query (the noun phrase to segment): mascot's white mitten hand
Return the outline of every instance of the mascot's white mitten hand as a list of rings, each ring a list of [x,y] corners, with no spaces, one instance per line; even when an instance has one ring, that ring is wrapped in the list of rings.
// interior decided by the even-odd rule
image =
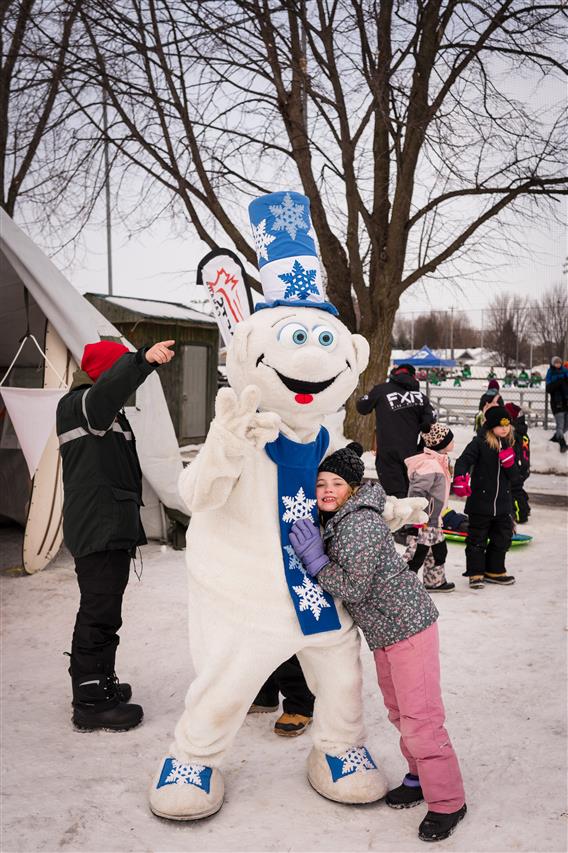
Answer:
[[[425,510],[428,505],[428,499],[419,497],[399,499],[393,496],[387,496],[382,516],[392,533],[407,524],[425,524],[428,520],[428,516]]]
[[[252,444],[258,450],[262,449],[266,443],[273,441],[277,438],[281,423],[281,419],[278,414],[270,412],[258,413],[257,409],[260,402],[261,394],[260,389],[254,385],[248,385],[243,390],[239,398],[232,388],[223,388],[218,391],[215,408],[215,419],[216,423],[237,438]]]

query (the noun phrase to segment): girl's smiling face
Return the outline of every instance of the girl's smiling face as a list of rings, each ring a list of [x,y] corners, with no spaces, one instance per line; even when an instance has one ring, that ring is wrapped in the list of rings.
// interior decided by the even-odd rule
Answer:
[[[336,474],[329,472],[323,472],[318,475],[316,483],[316,495],[318,510],[328,512],[333,512],[339,509],[351,495],[353,490],[349,484],[342,478]]]

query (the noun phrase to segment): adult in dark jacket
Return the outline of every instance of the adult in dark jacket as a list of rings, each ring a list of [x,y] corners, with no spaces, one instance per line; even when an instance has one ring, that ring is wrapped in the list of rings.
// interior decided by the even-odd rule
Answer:
[[[427,396],[420,391],[414,367],[408,364],[403,364],[392,369],[388,381],[377,385],[368,393],[356,401],[356,408],[359,413],[365,415],[375,412],[377,445],[376,466],[378,477],[383,488],[387,494],[404,499],[408,493],[408,477],[404,459],[417,452],[418,437],[422,428],[433,423],[437,419]]]
[[[559,444],[561,453],[567,452],[568,446],[566,442],[565,435],[568,430],[568,369],[564,367],[560,357],[556,356],[551,359],[550,367],[547,372],[545,381],[546,391],[550,397],[551,409],[556,421],[556,430],[552,440]]]
[[[158,365],[169,362],[174,354],[170,347],[174,341],[161,342],[132,353],[123,345],[112,341],[101,341],[85,347],[80,370],[75,373],[70,391],[60,400],[57,411],[57,430],[62,460],[64,495],[63,519],[64,540],[74,558],[80,593],[80,603],[72,639],[70,672],[73,692],[73,722],[78,728],[90,730],[102,728],[125,730],[138,724],[144,715],[141,706],[128,703],[132,692],[128,684],[119,684],[115,672],[115,658],[121,619],[122,597],[128,581],[130,562],[137,546],[147,543],[138,508],[142,505],[142,474],[136,450],[134,435],[122,408],[128,399]]]
[[[487,409],[485,425],[467,446],[455,464],[453,488],[455,494],[467,497],[465,510],[469,518],[468,537],[466,547],[466,575],[470,580],[470,587],[480,588],[487,582],[507,586],[515,582],[514,576],[508,575],[505,568],[505,557],[511,543],[513,530],[512,514],[513,510],[512,488],[518,484],[520,478],[513,449],[514,435],[509,414],[505,408],[498,406]]]

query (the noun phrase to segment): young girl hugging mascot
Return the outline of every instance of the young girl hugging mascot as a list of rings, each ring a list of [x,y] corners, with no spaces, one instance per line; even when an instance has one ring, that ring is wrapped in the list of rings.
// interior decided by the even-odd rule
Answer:
[[[361,692],[360,637],[345,607],[310,578],[291,546],[288,534],[294,520],[316,517],[315,482],[319,462],[334,449],[322,421],[339,409],[355,389],[368,360],[369,346],[362,336],[350,333],[337,317],[337,310],[324,299],[307,198],[294,192],[279,192],[254,200],[249,209],[266,302],[237,327],[226,357],[230,387],[218,392],[215,417],[202,450],[180,478],[179,490],[192,515],[187,537],[190,648],[195,671],[169,753],[162,760],[151,788],[150,805],[154,814],[176,820],[193,820],[218,812],[225,796],[221,764],[261,685],[280,663],[296,654],[315,698],[312,750],[308,758],[308,780],[322,796],[343,803],[369,803],[384,796],[388,784],[365,745]],[[383,516],[392,528],[425,520],[424,499],[387,500]]]

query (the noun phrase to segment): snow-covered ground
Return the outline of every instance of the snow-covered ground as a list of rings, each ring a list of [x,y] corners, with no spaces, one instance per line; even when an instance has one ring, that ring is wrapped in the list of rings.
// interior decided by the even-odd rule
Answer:
[[[426,807],[394,812],[382,803],[362,807],[342,806],[322,799],[308,785],[304,768],[311,735],[291,740],[278,738],[270,731],[275,715],[248,717],[225,766],[227,799],[219,815],[191,825],[164,822],[149,814],[146,792],[157,763],[169,743],[192,672],[187,643],[184,555],[152,544],[145,549],[142,582],[133,577],[127,590],[118,671],[134,685],[135,699],[145,706],[144,725],[128,733],[77,733],[71,727],[66,657],[78,596],[71,560],[64,550],[47,570],[30,577],[1,576],[4,617],[2,659],[3,853],[38,851],[153,851],[423,851],[415,833]],[[507,565],[517,578],[516,586],[470,591],[461,575],[464,564],[463,545],[450,544],[448,575],[458,586],[457,592],[435,598],[440,611],[443,681],[449,729],[463,768],[469,813],[454,835],[439,848],[446,851],[566,851],[566,515],[565,510],[536,506],[524,531],[535,534],[534,544],[511,551]],[[364,698],[371,750],[394,786],[399,783],[405,768],[376,685],[370,652],[364,652]]]

